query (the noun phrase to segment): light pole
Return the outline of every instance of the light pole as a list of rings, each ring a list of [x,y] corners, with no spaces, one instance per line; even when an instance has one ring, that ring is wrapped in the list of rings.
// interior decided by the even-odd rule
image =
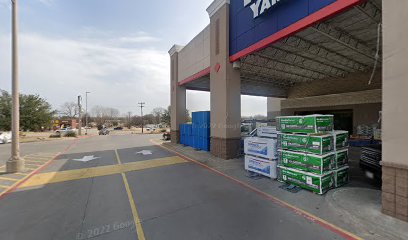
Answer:
[[[6,172],[11,173],[20,172],[24,170],[24,160],[20,156],[20,152],[19,135],[20,129],[19,92],[18,64],[18,43],[17,8],[17,0],[11,0],[12,8],[12,139],[11,158],[7,161],[6,166]]]
[[[92,92],[86,92],[86,111],[85,109],[86,113],[86,116],[85,121],[86,119],[85,126],[86,131],[85,135],[88,135],[88,94]]]
[[[82,97],[80,96],[78,96],[78,107],[79,111],[77,112],[79,112],[78,117],[78,135],[81,136],[82,134]]]

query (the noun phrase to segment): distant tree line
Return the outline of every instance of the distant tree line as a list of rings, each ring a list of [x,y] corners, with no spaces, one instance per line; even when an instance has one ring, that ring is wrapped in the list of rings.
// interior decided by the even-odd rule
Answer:
[[[37,131],[51,129],[54,119],[64,120],[78,118],[79,114],[79,109],[76,102],[67,102],[61,105],[58,111],[53,109],[51,105],[43,98],[38,95],[28,94],[20,94],[20,127],[22,131]],[[151,113],[147,114],[142,117],[131,113],[121,114],[119,110],[115,108],[100,106],[94,106],[88,112],[88,122],[100,125],[110,124],[112,126],[134,127],[138,127],[142,125],[153,124],[166,126],[170,126],[171,116],[170,107],[166,108],[154,108]],[[11,131],[12,100],[11,94],[6,91],[0,89],[0,130],[5,131]],[[186,118],[187,122],[191,121],[190,111],[186,110]],[[86,114],[82,108],[82,121],[85,125]]]
[[[133,127],[139,127],[143,124],[144,125],[151,124],[169,126],[171,113],[170,112],[170,106],[167,109],[159,107],[153,109],[151,113],[146,114],[142,117],[139,115],[135,115],[131,112],[121,114],[119,110],[115,108],[100,106],[99,105],[93,107],[89,110],[88,115],[88,123],[94,123],[100,125],[121,126],[130,128]],[[68,119],[77,118],[79,114],[79,110],[77,104],[74,102],[68,102],[63,104],[60,108],[59,113],[61,119]],[[190,112],[186,109],[186,116],[187,122],[191,120]],[[82,112],[82,122],[85,123],[86,116],[85,112]]]

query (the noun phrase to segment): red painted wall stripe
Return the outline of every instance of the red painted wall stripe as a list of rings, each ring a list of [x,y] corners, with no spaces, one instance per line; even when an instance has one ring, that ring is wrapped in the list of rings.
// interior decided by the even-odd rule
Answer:
[[[211,70],[211,68],[209,67],[205,69],[185,79],[179,82],[178,85],[181,86],[193,81],[197,79],[207,75],[210,74]]]
[[[361,3],[366,0],[337,0],[337,1],[306,17],[301,20],[274,34],[266,38],[231,56],[230,57],[230,62],[234,62],[252,53],[260,50],[284,38],[292,35],[316,23],[324,20],[343,11]]]

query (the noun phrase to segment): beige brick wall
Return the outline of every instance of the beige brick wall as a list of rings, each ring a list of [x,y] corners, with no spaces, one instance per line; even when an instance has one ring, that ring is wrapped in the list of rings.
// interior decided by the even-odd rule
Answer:
[[[391,167],[384,166],[382,170],[383,171],[382,182],[382,211],[386,214],[397,218],[404,221],[408,221],[408,170]]]
[[[179,54],[179,74],[178,81],[182,81],[187,78],[193,75],[210,66],[210,26],[208,26],[201,32],[182,49]]]

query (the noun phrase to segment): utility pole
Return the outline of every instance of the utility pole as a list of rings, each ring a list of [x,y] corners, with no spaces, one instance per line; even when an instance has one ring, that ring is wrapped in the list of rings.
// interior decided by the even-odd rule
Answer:
[[[17,0],[11,0],[12,8],[12,137],[11,158],[7,161],[6,166],[6,170],[8,173],[12,173],[24,171],[24,159],[21,158],[20,153],[19,133],[20,131],[20,113],[19,106],[20,108],[19,99],[19,87],[18,64],[18,34],[17,11]]]
[[[78,118],[78,135],[81,136],[82,134],[82,113],[81,115],[82,111],[82,97],[80,96],[78,96],[78,111],[79,109]]]
[[[85,135],[88,135],[88,94],[92,92],[86,92],[86,111],[85,109],[86,113],[86,117],[85,115],[86,119],[84,120],[86,120],[85,127],[86,131]]]
[[[144,132],[144,123],[143,114],[143,110],[145,103],[143,102],[141,102],[137,104],[141,105],[140,106],[141,111],[141,115],[142,129],[142,135]]]

